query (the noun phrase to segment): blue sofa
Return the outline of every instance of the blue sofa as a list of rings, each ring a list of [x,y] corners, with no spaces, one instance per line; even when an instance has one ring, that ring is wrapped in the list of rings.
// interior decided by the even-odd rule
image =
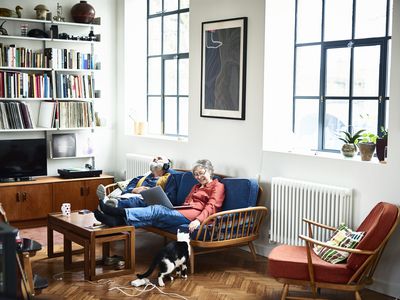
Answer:
[[[221,212],[212,215],[202,222],[198,230],[191,234],[191,250],[190,265],[191,273],[194,273],[194,259],[195,255],[221,250],[228,247],[248,245],[254,258],[256,258],[256,254],[253,243],[259,236],[260,227],[267,213],[267,208],[257,205],[262,192],[256,180],[243,178],[233,178],[222,176],[218,176],[220,181],[225,185],[225,200]],[[190,171],[174,171],[172,174],[177,190],[177,194],[175,199],[171,199],[174,205],[181,205],[194,185],[198,183]],[[180,225],[182,226],[163,229],[152,227],[143,228],[151,232],[156,233],[169,239],[176,239],[176,233],[178,228],[183,229],[187,229],[187,225]]]

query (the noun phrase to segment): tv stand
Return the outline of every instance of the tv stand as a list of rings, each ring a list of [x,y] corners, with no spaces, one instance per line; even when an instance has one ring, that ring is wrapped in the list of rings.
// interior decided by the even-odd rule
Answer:
[[[15,182],[32,181],[36,180],[35,178],[31,177],[17,177],[13,178],[4,178],[0,179],[0,183],[6,183]]]

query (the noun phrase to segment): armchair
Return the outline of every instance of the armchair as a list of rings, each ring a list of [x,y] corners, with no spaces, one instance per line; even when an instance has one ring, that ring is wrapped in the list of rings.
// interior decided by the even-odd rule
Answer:
[[[356,248],[352,249],[334,246],[319,241],[313,238],[312,233],[312,226],[318,226],[330,230],[335,230],[335,228],[304,219],[308,226],[308,236],[300,235],[300,238],[306,242],[306,246],[297,246],[281,245],[273,249],[269,256],[269,274],[278,281],[284,284],[281,299],[317,299],[317,289],[323,288],[347,291],[353,291],[355,295],[355,300],[361,300],[360,292],[366,285],[371,284],[373,275],[385,246],[399,222],[400,208],[392,204],[381,202],[375,206],[356,231],[365,231],[365,235]],[[342,251],[348,252],[350,255],[345,263],[333,264],[322,260],[312,250],[314,244]],[[289,288],[290,284],[295,285],[308,286],[311,288],[312,298],[288,297]]]

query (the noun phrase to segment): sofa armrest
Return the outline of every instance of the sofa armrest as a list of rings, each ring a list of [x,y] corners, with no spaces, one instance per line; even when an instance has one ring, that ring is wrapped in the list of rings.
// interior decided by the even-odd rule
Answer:
[[[111,183],[113,184],[106,185],[105,187],[106,193],[106,195],[108,195],[113,191],[118,188],[118,187],[117,183]]]
[[[262,206],[261,206],[229,210],[216,213],[208,217],[201,223],[194,240],[203,242],[214,241],[224,241],[238,239],[243,239],[250,237],[258,236],[261,225],[267,213],[267,208]]]

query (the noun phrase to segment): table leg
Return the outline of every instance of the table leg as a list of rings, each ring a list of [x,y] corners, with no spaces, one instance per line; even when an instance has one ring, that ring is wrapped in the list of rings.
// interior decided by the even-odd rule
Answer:
[[[70,240],[64,235],[64,269],[70,269],[72,266],[72,241]]]
[[[54,248],[53,233],[53,229],[51,225],[51,224],[48,223],[47,228],[47,254],[49,258],[53,257],[54,255]]]
[[[130,268],[132,271],[133,273],[135,270],[135,232],[133,227],[131,231],[129,231],[129,240],[130,244],[128,248],[129,248],[130,252]]]
[[[25,272],[29,287],[31,295],[34,295],[34,290],[33,275],[31,263],[29,253],[25,252],[26,253],[22,253],[23,267]]]
[[[88,246],[90,252],[89,254],[88,265],[90,265],[90,280],[95,280],[96,274],[96,254],[95,256],[96,242],[94,236],[90,241],[89,245]]]
[[[110,256],[110,243],[108,242],[104,242],[102,245],[102,257],[104,263],[105,258]]]
[[[93,280],[92,277],[92,264],[91,262],[92,258],[91,256],[92,254],[90,250],[92,246],[91,244],[86,241],[85,240],[84,247],[84,276],[85,280]],[[95,273],[95,268],[94,271]]]

